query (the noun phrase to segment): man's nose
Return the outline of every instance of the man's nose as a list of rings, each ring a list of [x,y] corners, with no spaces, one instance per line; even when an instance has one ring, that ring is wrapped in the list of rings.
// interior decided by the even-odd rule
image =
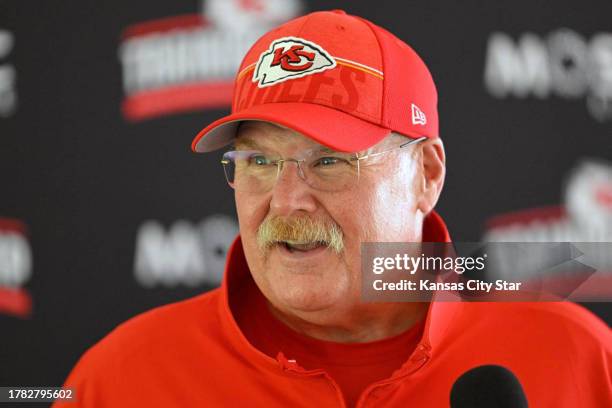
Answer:
[[[316,201],[312,193],[312,189],[304,179],[300,175],[297,161],[286,161],[283,165],[279,173],[275,184],[272,190],[272,196],[270,204],[271,209],[276,215],[285,216],[289,216],[299,211],[314,212],[317,206]]]

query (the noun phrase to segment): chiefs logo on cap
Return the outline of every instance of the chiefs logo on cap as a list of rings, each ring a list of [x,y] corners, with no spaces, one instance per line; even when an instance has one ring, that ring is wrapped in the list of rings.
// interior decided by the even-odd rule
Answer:
[[[292,37],[286,37],[275,40],[271,45],[269,49],[262,53],[258,61],[253,74],[253,82],[257,82],[260,88],[273,85],[288,80],[302,77],[336,67],[336,60],[330,55],[320,46],[312,42],[300,38]]]

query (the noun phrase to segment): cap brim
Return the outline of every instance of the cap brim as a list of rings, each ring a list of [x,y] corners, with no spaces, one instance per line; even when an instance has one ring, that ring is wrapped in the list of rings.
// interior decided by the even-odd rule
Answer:
[[[248,120],[271,122],[293,130],[306,136],[323,145],[337,151],[354,152],[365,150],[382,140],[391,130],[360,119],[338,110],[320,105],[307,103],[273,103],[253,106],[238,113],[231,114],[214,122],[199,132],[192,142],[192,150],[196,152],[210,152],[226,146],[234,140],[239,123]]]

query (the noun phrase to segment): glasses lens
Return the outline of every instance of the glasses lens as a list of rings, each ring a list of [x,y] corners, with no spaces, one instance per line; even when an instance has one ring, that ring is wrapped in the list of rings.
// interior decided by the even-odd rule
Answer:
[[[229,156],[233,152],[228,152],[224,154],[224,155],[221,161],[226,179],[229,185],[234,188],[235,165],[234,159]]]
[[[253,192],[263,192],[270,188],[273,184],[277,174],[277,164],[263,153],[255,151],[231,151],[224,154],[222,161],[226,178],[230,186],[238,191]]]
[[[305,166],[306,178],[310,185],[314,188],[325,191],[339,191],[349,189],[358,182],[359,174],[358,162],[355,154],[342,153],[338,152],[326,152],[314,151],[308,159]]]
[[[359,170],[357,156],[352,154],[314,150],[308,152],[296,163],[299,167],[307,184],[318,190],[334,192],[349,189],[359,182]],[[224,154],[222,161],[226,178],[229,185],[237,191],[252,192],[266,192],[272,188],[278,177],[278,159],[273,159],[260,151],[231,151]]]

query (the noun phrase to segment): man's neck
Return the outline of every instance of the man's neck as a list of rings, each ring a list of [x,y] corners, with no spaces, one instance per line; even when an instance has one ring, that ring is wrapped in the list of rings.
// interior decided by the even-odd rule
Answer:
[[[343,319],[333,322],[321,317],[320,312],[316,317],[309,313],[305,313],[300,316],[281,312],[267,301],[268,308],[274,316],[294,331],[320,340],[344,343],[359,343],[376,341],[392,337],[401,334],[423,319],[427,313],[429,303],[402,303],[368,304],[363,305]],[[324,325],[321,321],[325,321]]]

